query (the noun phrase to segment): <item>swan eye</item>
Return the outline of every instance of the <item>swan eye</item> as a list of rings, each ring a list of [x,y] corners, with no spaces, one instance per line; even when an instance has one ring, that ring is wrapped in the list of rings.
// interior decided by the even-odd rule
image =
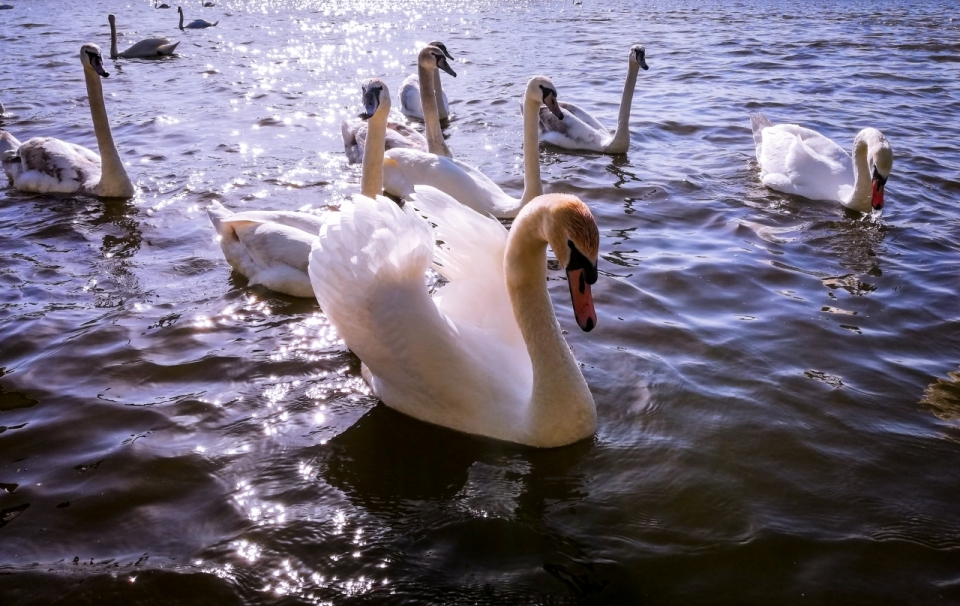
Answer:
[[[543,97],[546,99],[551,95],[555,97],[557,96],[557,92],[553,89],[540,85]]]

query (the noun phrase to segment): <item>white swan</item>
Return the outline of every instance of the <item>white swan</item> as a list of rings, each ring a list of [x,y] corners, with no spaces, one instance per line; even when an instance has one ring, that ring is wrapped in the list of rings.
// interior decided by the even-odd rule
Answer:
[[[541,112],[541,140],[545,143],[572,150],[583,150],[614,154],[626,153],[629,149],[630,143],[629,121],[638,72],[640,68],[647,70],[648,66],[645,60],[645,48],[641,45],[635,45],[630,49],[628,71],[623,90],[616,131],[612,134],[595,118],[575,104],[563,102],[559,103],[565,119],[559,120],[547,112]]]
[[[249,211],[234,213],[216,202],[207,208],[208,215],[218,234],[218,239],[226,259],[233,269],[245,276],[251,285],[260,284],[271,290],[298,297],[314,297],[307,270],[307,264],[312,241],[326,222],[324,217],[308,213],[279,211]],[[375,129],[369,141],[380,152],[364,156],[362,191],[370,195],[378,195],[382,189],[383,150],[387,132],[385,127],[382,132]],[[369,119],[380,108],[383,116],[388,115],[390,110],[389,91],[380,79],[365,82],[363,90],[364,106],[363,119]]]
[[[87,42],[80,50],[91,114],[100,155],[86,148],[49,137],[38,137],[27,140],[15,151],[5,152],[3,160],[3,169],[15,187],[23,191],[43,193],[81,193],[101,197],[131,198],[135,191],[114,143],[106,112],[100,76],[109,76],[103,69],[101,51],[97,45]]]
[[[500,218],[515,217],[524,204],[542,193],[538,149],[538,121],[541,104],[558,113],[556,89],[548,78],[538,75],[528,82],[523,99],[524,109],[524,190],[520,199],[510,196],[476,168],[458,160],[434,153],[417,152],[413,150],[395,149],[387,152],[384,164],[384,185],[386,193],[407,199],[413,194],[415,185],[431,185],[478,212]],[[438,139],[443,142],[436,111],[432,107],[427,86],[423,90],[428,144],[433,145]]]
[[[562,446],[591,436],[597,427],[594,400],[558,325],[547,289],[546,247],[548,243],[567,273],[576,320],[583,330],[590,330],[597,324],[590,287],[597,279],[599,232],[588,207],[574,196],[554,194],[536,197],[520,212],[509,235],[497,220],[479,215],[434,188],[418,186],[412,202],[401,209],[384,197],[374,197],[381,187],[382,146],[373,144],[385,136],[387,113],[381,106],[373,115],[363,165],[363,192],[330,217],[310,253],[309,273],[318,302],[348,346],[360,358],[364,377],[384,404],[415,418],[465,432],[538,447]],[[424,274],[431,262],[449,281],[432,300],[425,285]],[[418,212],[437,228],[434,232]],[[444,243],[435,251],[435,238]]]
[[[225,257],[232,268],[246,277],[251,285],[259,284],[273,291],[299,297],[314,297],[307,271],[307,264],[312,242],[324,223],[324,217],[304,212],[276,211],[247,211],[235,213],[225,208],[218,202],[214,202],[207,210],[208,216],[217,231],[219,242]]]
[[[16,151],[21,145],[20,141],[15,138],[12,134],[5,130],[0,129],[0,159],[3,159],[7,151],[12,151],[14,155]]]
[[[367,122],[361,118],[356,119],[344,119],[341,125],[341,129],[345,152],[350,163],[356,163],[362,161],[364,144],[367,134]],[[385,149],[404,148],[416,149],[422,151],[428,151],[427,139],[417,131],[403,123],[388,122],[385,145]]]
[[[115,22],[115,15],[109,13],[108,17],[111,33],[111,45],[110,55],[111,59],[124,58],[151,58],[173,54],[180,41],[173,42],[166,37],[152,38],[142,40],[134,44],[122,52],[118,52],[116,27]]]
[[[751,115],[751,124],[756,150],[756,157],[761,169],[761,180],[765,187],[815,200],[837,201],[847,208],[866,213],[884,208],[884,187],[892,169],[893,155],[891,147],[881,132],[873,128],[862,129],[855,137],[852,157],[833,141],[815,131],[793,124],[773,125],[762,113]]]
[[[424,113],[420,93],[420,78],[419,73],[409,75],[403,82],[398,93],[398,97],[400,101],[400,110],[403,115],[422,121],[424,120]],[[435,71],[433,73],[435,91],[438,101],[439,120],[449,120],[449,102],[446,95],[442,89],[442,84],[439,72]],[[445,45],[437,40],[426,44],[440,50],[448,59],[453,60]]]
[[[185,26],[183,22],[184,18],[182,7],[178,6],[179,20],[179,29],[184,30],[185,28],[192,29],[196,29],[212,27],[218,25],[219,21],[212,23],[202,19],[196,19]]]

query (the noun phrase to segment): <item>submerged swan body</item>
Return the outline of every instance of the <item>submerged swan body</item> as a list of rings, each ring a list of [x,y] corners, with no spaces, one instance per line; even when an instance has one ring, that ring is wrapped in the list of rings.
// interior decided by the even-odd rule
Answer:
[[[169,55],[173,54],[180,41],[172,41],[166,37],[152,38],[142,40],[134,44],[122,52],[118,52],[117,37],[115,18],[114,14],[109,14],[108,17],[111,33],[111,46],[110,55],[111,59],[124,58],[152,58]]]
[[[208,215],[218,234],[219,242],[225,257],[233,269],[246,277],[251,285],[262,285],[270,290],[298,297],[314,297],[307,271],[307,263],[312,242],[324,224],[324,217],[308,213],[284,211],[247,211],[235,213],[225,208],[217,201],[207,208]]]
[[[523,99],[524,110],[524,191],[520,199],[510,196],[476,168],[447,156],[449,152],[443,142],[429,79],[429,59],[421,63],[421,81],[428,83],[421,91],[426,115],[427,140],[433,154],[401,149],[387,152],[384,164],[384,188],[387,193],[406,199],[413,195],[416,185],[430,185],[449,195],[461,203],[481,213],[500,218],[515,217],[522,207],[534,197],[543,193],[540,177],[538,150],[538,116],[542,105],[559,114],[556,91],[549,79],[539,76],[529,80]],[[435,62],[443,60],[442,55],[431,53],[428,46],[422,53],[432,54]]]
[[[420,91],[420,78],[419,73],[409,75],[403,82],[398,93],[398,97],[400,101],[400,111],[405,116],[422,121],[424,120],[424,113]],[[441,79],[438,71],[434,71],[433,75],[435,92],[437,100],[439,120],[449,120],[449,102],[446,95],[443,91]],[[452,56],[442,42],[434,41],[427,44],[440,50],[447,59],[453,60]]]
[[[884,201],[884,188],[893,166],[892,149],[883,134],[875,128],[862,129],[855,137],[852,156],[833,141],[817,132],[794,124],[772,124],[762,113],[751,115],[751,125],[763,184],[771,189],[812,199],[840,202],[845,207],[861,212],[883,209]]]
[[[363,164],[363,193],[341,207],[314,241],[308,269],[318,302],[350,349],[362,360],[364,377],[386,405],[418,419],[468,433],[539,447],[561,446],[591,436],[596,428],[596,409],[586,382],[562,335],[547,290],[546,248],[548,243],[567,272],[576,319],[581,328],[590,331],[596,324],[590,285],[596,282],[599,233],[588,207],[572,195],[539,195],[520,212],[509,235],[497,220],[477,214],[435,188],[418,186],[411,202],[401,209],[385,197],[374,197],[381,187],[382,147],[388,112],[380,105],[372,114]],[[450,281],[431,299],[424,282],[424,274],[431,264]],[[364,83],[364,106],[382,104],[386,90],[377,79]],[[438,239],[445,243],[438,249],[433,242]]]
[[[211,27],[218,25],[219,21],[211,23],[203,19],[197,19],[185,25],[184,24],[184,17],[182,7],[178,6],[179,20],[179,29],[183,30],[185,29],[199,29]]]
[[[622,95],[616,132],[611,133],[595,118],[583,109],[571,103],[561,102],[560,106],[564,113],[564,119],[560,120],[546,112],[541,111],[541,140],[545,143],[572,150],[583,150],[614,154],[626,153],[629,149],[630,143],[629,121],[633,97],[638,73],[640,68],[647,70],[648,66],[645,60],[645,48],[641,45],[635,45],[630,49],[628,71]]]
[[[87,148],[50,137],[38,137],[27,140],[14,151],[5,152],[3,159],[3,170],[18,190],[41,193],[81,193],[101,197],[131,198],[135,191],[114,143],[106,112],[100,78],[109,76],[102,66],[102,56],[98,45],[87,43],[80,48],[80,59],[83,67],[92,120],[100,154],[95,153]]]

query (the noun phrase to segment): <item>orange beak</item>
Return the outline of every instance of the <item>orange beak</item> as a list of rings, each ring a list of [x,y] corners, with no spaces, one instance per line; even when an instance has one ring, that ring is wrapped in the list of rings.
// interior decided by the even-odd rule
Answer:
[[[871,201],[873,209],[878,210],[882,209],[884,204],[884,183],[878,179],[874,179],[872,182],[872,199]]]
[[[567,269],[567,274],[574,312],[576,320],[581,329],[587,332],[591,331],[597,324],[597,318],[595,310],[590,286],[587,282],[585,273],[583,269]]]

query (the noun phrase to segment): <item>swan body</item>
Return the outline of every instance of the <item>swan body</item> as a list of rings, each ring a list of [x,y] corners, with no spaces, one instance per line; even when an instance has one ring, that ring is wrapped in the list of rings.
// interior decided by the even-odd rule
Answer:
[[[561,102],[560,106],[564,113],[564,120],[559,119],[547,112],[541,110],[541,140],[546,143],[567,149],[592,151],[611,154],[627,153],[630,143],[629,119],[637,77],[640,68],[647,70],[648,66],[645,60],[645,48],[641,45],[635,45],[630,49],[628,71],[622,95],[616,132],[611,133],[595,118],[586,111],[573,103]]]
[[[0,4],[0,10],[7,10],[12,9],[15,7],[13,5],[5,4]]]
[[[762,114],[751,115],[751,120],[757,160],[761,169],[761,180],[764,185],[774,190],[797,195],[810,199],[840,202],[845,207],[862,212],[882,209],[884,202],[884,187],[892,169],[893,155],[891,147],[881,132],[872,128],[863,129],[855,136],[852,156],[830,139],[815,131],[793,124],[773,124]]]
[[[131,198],[135,191],[114,143],[107,117],[100,78],[110,75],[103,69],[101,51],[97,45],[88,42],[81,47],[80,58],[83,66],[91,114],[100,155],[84,147],[49,137],[38,137],[27,140],[15,150],[4,152],[3,168],[13,186],[22,191],[42,193],[79,193],[102,197]]]
[[[383,146],[374,145],[385,137],[389,96],[379,80],[366,81],[363,100],[381,103],[370,118],[369,141],[364,153],[362,194],[345,203],[321,231],[309,256],[309,274],[318,302],[350,349],[361,359],[364,377],[384,404],[418,419],[468,433],[539,447],[561,446],[591,436],[596,428],[596,409],[586,382],[562,335],[547,291],[546,248],[549,243],[567,272],[576,320],[583,330],[591,331],[596,322],[590,287],[597,279],[599,232],[587,206],[573,196],[557,194],[536,197],[520,212],[509,235],[499,221],[473,212],[436,188],[417,186],[412,202],[401,208],[375,193],[382,187]],[[423,277],[431,264],[451,282],[431,299]],[[435,239],[444,243],[435,249]]]
[[[188,29],[199,29],[211,27],[218,25],[219,21],[211,23],[203,19],[197,19],[185,25],[184,24],[183,12],[182,7],[178,6],[179,20],[179,27],[181,30]]]
[[[180,41],[172,41],[165,37],[151,38],[139,41],[122,52],[118,52],[115,18],[114,14],[109,14],[108,19],[111,31],[111,48],[110,55],[111,59],[124,58],[151,58],[173,54]]]
[[[398,93],[401,113],[407,117],[424,121],[424,112],[420,94],[420,79],[419,74],[411,74],[404,80]],[[434,71],[433,75],[435,91],[438,103],[439,120],[449,120],[449,100],[443,91],[439,72]],[[441,42],[435,41],[427,44],[439,49],[448,59],[453,60],[445,45]]]
[[[433,154],[404,149],[394,149],[387,152],[383,167],[384,191],[407,200],[413,195],[416,185],[430,185],[449,195],[459,202],[481,213],[503,218],[515,217],[525,203],[543,192],[539,169],[537,124],[541,105],[546,105],[559,114],[556,91],[549,79],[539,76],[529,80],[524,96],[524,193],[519,199],[510,196],[475,167],[433,151],[442,140],[435,100],[431,95],[428,76],[420,79],[429,84],[421,92],[426,113],[427,140]]]
[[[166,9],[171,8],[168,4],[164,3],[157,5],[158,0],[155,0],[155,9]]]
[[[203,7],[215,7],[215,3],[213,2],[204,2],[203,5]]]
[[[217,201],[207,208],[208,215],[218,234],[218,239],[225,257],[232,268],[246,277],[251,285],[259,284],[273,291],[299,297],[314,297],[307,271],[307,264],[312,242],[324,224],[324,217],[308,213],[283,211],[248,211],[235,213],[225,208]]]
[[[427,140],[417,131],[405,124],[390,121],[387,125],[385,149],[408,148],[426,152],[428,148]],[[364,146],[367,134],[367,124],[361,119],[346,119],[341,123],[341,128],[345,152],[350,163],[357,163],[362,160]]]

